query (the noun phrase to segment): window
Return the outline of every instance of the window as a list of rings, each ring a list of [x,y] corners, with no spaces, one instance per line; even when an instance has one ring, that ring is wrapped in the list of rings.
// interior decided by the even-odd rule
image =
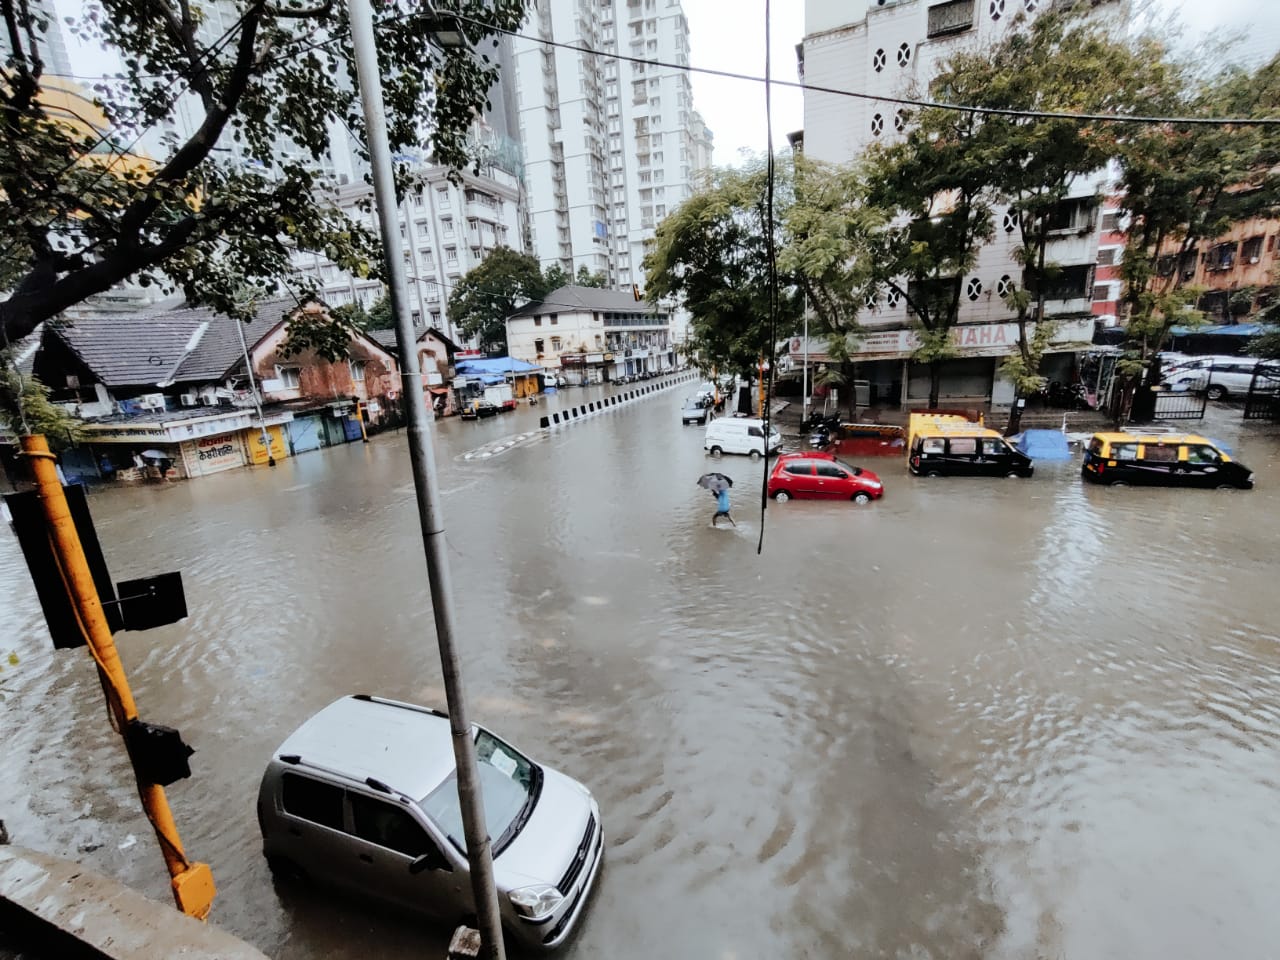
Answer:
[[[542,324],[542,316],[535,316],[533,319],[535,327],[540,327]]]
[[[355,835],[367,841],[410,857],[417,857],[437,849],[423,828],[405,808],[358,793],[351,792],[350,797]]]
[[[284,389],[297,389],[300,383],[299,376],[300,371],[298,367],[286,367],[276,366],[277,377],[282,383]]]
[[[457,265],[457,251],[455,247],[447,247],[445,251],[447,265]]]
[[[784,468],[786,473],[799,476],[812,476],[812,462],[805,460],[795,461],[790,463]]]
[[[751,426],[748,429],[748,436],[756,438],[763,438],[764,435],[761,427]]]
[[[897,61],[901,67],[905,67],[909,64],[911,57],[911,47],[905,42],[899,46],[897,53]]]
[[[1092,295],[1092,301],[1097,302],[1106,302],[1111,300],[1110,288],[1110,284],[1106,283],[1094,284]]]
[[[966,286],[966,296],[971,301],[977,301],[983,292],[983,286],[981,280],[976,277],[968,279]]]
[[[960,438],[951,438],[949,442],[950,446],[949,453],[954,456],[964,456],[977,454],[977,440],[974,438]]]
[[[1256,236],[1245,241],[1241,250],[1241,259],[1246,263],[1250,264],[1257,263],[1261,256],[1263,240],[1263,236]]]
[[[1117,247],[1107,247],[1099,249],[1097,260],[1098,265],[1108,266],[1114,265],[1120,260],[1121,248]]]
[[[818,476],[822,477],[838,479],[849,479],[849,475],[845,471],[835,464],[827,462],[820,462],[816,464],[816,472]]]
[[[1119,212],[1112,211],[1103,214],[1101,221],[1101,230],[1104,232],[1117,232],[1119,229]]]
[[[453,218],[442,218],[441,223],[443,235],[446,237],[452,237],[454,234]]]
[[[450,194],[448,188],[437,188],[437,206],[441,209],[450,209]]]
[[[538,338],[534,340],[535,354],[542,355],[545,351],[545,340],[542,338]]]
[[[884,119],[882,115],[876,112],[871,119],[871,131],[874,136],[880,136],[883,130],[884,124]]]
[[[1164,444],[1156,444],[1152,445],[1143,445],[1141,459],[1151,462],[1176,462],[1178,458],[1178,447]]]
[[[941,438],[927,438],[922,441],[921,451],[926,454],[941,454],[945,452],[945,440]]]
[[[972,27],[974,16],[974,0],[950,0],[950,2],[938,4],[929,8],[928,15],[927,35],[931,38],[965,31]]]
[[[882,71],[886,64],[886,54],[884,49],[877,49],[873,57],[873,68],[877,73]]]
[[[1197,465],[1220,463],[1221,458],[1220,454],[1215,448],[1205,445],[1188,445],[1187,450],[1187,463]]]
[[[353,382],[365,382],[365,376],[366,360],[349,359],[348,361],[351,378]]]
[[[553,325],[558,325],[558,314],[550,314],[550,323]]]
[[[987,455],[1004,455],[1010,452],[1010,448],[1006,442],[999,438],[985,438],[982,442],[984,453]]]
[[[282,804],[286,813],[335,830],[343,830],[343,789],[292,773],[284,773],[282,779]]]
[[[1111,458],[1120,461],[1133,461],[1137,459],[1138,446],[1133,443],[1116,443],[1112,445],[1111,454]]]

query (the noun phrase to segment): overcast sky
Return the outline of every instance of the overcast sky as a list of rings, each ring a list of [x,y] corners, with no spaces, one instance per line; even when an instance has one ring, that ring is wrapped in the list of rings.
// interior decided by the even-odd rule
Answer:
[[[764,75],[764,0],[682,0],[690,27],[691,65],[760,76]],[[1183,23],[1182,43],[1193,44],[1217,29],[1240,34],[1232,49],[1253,66],[1280,50],[1280,5],[1274,0],[1153,0],[1154,14],[1162,19],[1176,17]],[[737,164],[743,148],[762,152],[766,142],[763,84],[693,74],[694,103],[715,136],[715,164]],[[778,80],[797,81],[795,47],[804,35],[804,0],[774,0],[771,5],[772,76]],[[773,99],[774,147],[786,148],[786,133],[803,128],[803,97],[797,89],[775,89]]]

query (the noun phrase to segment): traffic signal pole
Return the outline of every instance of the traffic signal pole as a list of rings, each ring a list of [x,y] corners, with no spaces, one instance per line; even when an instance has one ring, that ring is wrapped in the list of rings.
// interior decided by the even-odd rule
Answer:
[[[70,602],[98,668],[115,729],[130,747],[125,734],[130,722],[138,719],[138,712],[58,474],[54,457],[42,435],[21,436],[22,453],[30,462],[47,524],[51,546]],[[187,860],[163,786],[148,781],[140,772],[138,758],[129,751],[143,808],[155,831],[170,877],[170,884],[178,909],[201,920],[207,918],[216,890],[209,865]]]

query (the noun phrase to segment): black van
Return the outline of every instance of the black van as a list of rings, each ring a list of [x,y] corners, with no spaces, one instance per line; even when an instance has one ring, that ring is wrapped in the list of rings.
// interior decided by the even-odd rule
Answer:
[[[1253,489],[1253,473],[1242,464],[1234,461],[1211,441],[1199,435],[1140,435],[1118,432],[1095,433],[1085,451],[1081,472],[1083,480],[1106,485],[1160,485],[1217,488]]]
[[[914,436],[908,458],[909,469],[913,474],[927,476],[1008,476],[1031,477],[1034,471],[1034,463],[1032,459],[1009,444],[998,431],[974,425],[971,429],[960,431],[953,428],[931,429],[926,427]]]

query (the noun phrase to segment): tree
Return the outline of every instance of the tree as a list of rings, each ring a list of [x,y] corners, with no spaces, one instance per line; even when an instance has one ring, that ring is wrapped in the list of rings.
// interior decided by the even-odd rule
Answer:
[[[688,199],[658,225],[652,247],[645,258],[646,293],[653,301],[668,296],[682,301],[690,316],[689,339],[683,351],[704,372],[734,373],[749,380],[755,376],[761,358],[776,362],[778,350],[770,330],[770,272],[766,208],[767,168],[759,161],[740,169],[714,169],[706,186]],[[802,301],[790,276],[779,275],[777,338],[787,338],[796,330]],[[791,175],[788,163],[779,162],[775,179],[775,239],[781,248],[780,224],[791,201]]]
[[[30,375],[20,374],[13,360],[12,351],[0,352],[0,424],[15,434],[40,434],[45,436],[53,449],[60,450],[74,445],[84,438],[81,421],[50,400],[48,388]]]
[[[45,32],[51,27],[22,0],[0,0],[0,12],[14,53],[0,83],[0,214],[0,289],[12,291],[0,305],[0,327],[12,343],[46,319],[129,278],[178,288],[192,302],[205,303],[232,315],[247,316],[240,292],[247,287],[275,290],[297,248],[322,252],[342,268],[361,276],[377,274],[376,238],[319,195],[322,161],[330,147],[330,130],[348,128],[364,143],[345,4],[296,0],[240,0],[232,28],[218,36],[197,6],[182,0],[91,0],[73,29],[118,54],[122,70],[94,85],[98,103],[69,121],[65,111],[50,109],[44,74]],[[497,73],[487,54],[440,50],[428,41],[438,22],[408,0],[377,4],[375,15],[392,150],[418,147],[427,128],[434,160],[457,169],[468,164],[467,135]],[[516,30],[524,17],[524,0],[459,0],[452,5],[476,44],[494,34],[472,20]],[[160,156],[149,159],[131,155],[137,136],[195,110],[199,127],[183,140],[168,135]]]
[[[507,350],[506,319],[525,303],[542,298],[549,291],[548,283],[535,256],[519,253],[507,247],[499,247],[491,251],[479,265],[471,270],[456,283],[448,301],[448,315],[466,338],[477,337],[482,349],[493,355],[504,355]]]
[[[869,295],[874,295],[875,272],[868,250],[871,233],[885,228],[885,213],[865,201],[869,189],[861,166],[836,167],[801,158],[795,161],[795,197],[784,216],[785,243],[778,256],[779,268],[799,286],[813,321],[809,335],[826,338],[828,363],[817,383],[841,389],[856,379],[853,359],[863,333],[857,318]],[[846,392],[851,419],[855,415],[856,393],[852,388]]]
[[[1160,375],[1158,357],[1174,325],[1200,322],[1200,314],[1193,309],[1202,290],[1186,282],[1193,276],[1200,242],[1221,235],[1230,224],[1253,217],[1268,217],[1280,212],[1280,136],[1275,129],[1244,124],[1227,126],[1152,124],[1134,130],[1120,143],[1121,182],[1129,225],[1121,272],[1127,311],[1129,342],[1121,367],[1123,400],[1117,409],[1117,420],[1125,419],[1138,386],[1156,384]],[[1234,116],[1260,118],[1280,116],[1280,57],[1251,74],[1235,69],[1204,81],[1172,68],[1156,102],[1166,115]]]
[[[384,290],[371,306],[367,309],[358,301],[329,308],[329,314],[334,318],[355,329],[366,331],[394,329],[395,323],[389,294]]]
[[[608,277],[602,272],[592,273],[585,264],[579,266],[574,283],[578,286],[596,288],[606,288],[608,285]]]
[[[867,234],[867,262],[871,265],[873,287],[905,300],[916,327],[919,344],[912,356],[928,365],[930,374],[929,409],[938,408],[942,363],[956,354],[950,333],[958,320],[963,277],[975,264],[980,247],[992,234],[990,170],[986,159],[982,120],[977,114],[930,108],[920,111],[901,143],[870,148],[864,157],[869,202],[896,219],[891,226]]]
[[[1001,365],[1016,389],[1006,433],[1018,432],[1022,408],[1017,401],[1039,390],[1045,384],[1039,366],[1052,341],[1053,325],[1045,310],[1048,291],[1062,274],[1062,268],[1049,257],[1051,238],[1062,234],[1068,198],[1079,177],[1102,169],[1118,150],[1119,125],[1038,115],[1044,113],[1140,112],[1145,104],[1144,90],[1164,77],[1164,62],[1149,42],[1116,40],[1096,24],[1066,9],[1042,14],[1030,22],[1020,13],[1000,42],[988,48],[960,51],[947,59],[932,82],[935,93],[951,101],[982,107],[1031,112],[1020,115],[989,114],[978,118],[975,155],[990,171],[989,187],[994,197],[1008,204],[1018,226],[1015,260],[1022,268],[1022,283],[1007,284],[1001,298],[1015,316],[1018,329],[1017,349]]]

